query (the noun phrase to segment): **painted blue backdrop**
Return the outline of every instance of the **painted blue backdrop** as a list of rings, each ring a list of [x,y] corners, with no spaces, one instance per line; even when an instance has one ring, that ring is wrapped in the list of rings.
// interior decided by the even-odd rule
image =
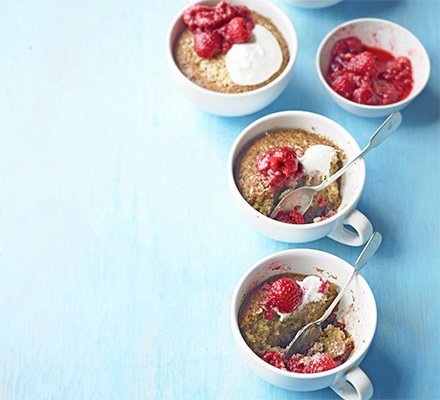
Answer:
[[[437,381],[439,374],[439,206],[440,147],[439,104],[440,5],[438,1],[347,1],[327,9],[305,10],[277,1],[296,26],[300,47],[292,78],[285,92],[270,106],[258,113],[240,118],[222,118],[202,112],[182,98],[168,72],[164,50],[165,34],[171,19],[182,9],[181,1],[25,1],[2,0],[0,8],[0,399],[337,399],[331,389],[310,393],[291,393],[272,386],[256,376],[238,356],[229,330],[229,304],[233,289],[244,271],[262,256],[288,248],[307,247],[331,252],[353,263],[361,251],[326,239],[302,245],[289,245],[266,238],[247,225],[233,205],[226,182],[226,161],[231,144],[243,128],[262,115],[282,110],[299,109],[322,113],[346,127],[363,147],[382,120],[355,117],[334,105],[318,80],[314,65],[317,46],[329,30],[346,20],[368,16],[388,19],[404,25],[422,41],[431,57],[432,75],[423,94],[403,111],[403,126],[389,139],[366,157],[367,179],[359,207],[383,235],[383,245],[369,266],[362,272],[377,298],[379,317],[376,337],[362,367],[374,383],[376,399],[440,399]]]

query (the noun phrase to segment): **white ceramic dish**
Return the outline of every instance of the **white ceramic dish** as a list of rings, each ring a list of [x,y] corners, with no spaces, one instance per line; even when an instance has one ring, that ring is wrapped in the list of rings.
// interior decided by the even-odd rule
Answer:
[[[287,85],[291,75],[297,54],[297,38],[295,28],[285,13],[268,0],[230,0],[230,4],[242,4],[271,20],[283,35],[288,44],[290,57],[288,64],[282,73],[274,80],[263,87],[249,92],[229,94],[210,91],[195,84],[184,75],[177,66],[173,56],[173,47],[176,40],[185,27],[181,17],[183,10],[176,16],[169,28],[166,40],[166,52],[170,71],[178,87],[187,98],[202,109],[211,113],[224,116],[242,116],[258,111],[270,104],[280,95]],[[218,3],[218,1],[201,1],[196,3],[213,6]]]
[[[353,267],[345,261],[331,254],[317,250],[305,249],[292,249],[273,254],[255,263],[242,277],[236,287],[232,298],[231,309],[231,325],[233,337],[240,354],[245,361],[260,377],[273,384],[282,388],[295,391],[311,391],[330,387],[344,399],[370,399],[373,393],[373,387],[367,376],[358,366],[366,355],[374,336],[377,322],[377,309],[373,293],[363,277],[359,274],[350,285],[347,292],[342,298],[338,308],[338,320],[342,320],[346,325],[347,330],[353,336],[355,343],[355,348],[351,356],[346,362],[332,370],[313,374],[306,374],[294,373],[278,369],[265,362],[253,352],[243,339],[238,324],[238,314],[240,306],[249,291],[270,277],[285,272],[294,272],[308,275],[313,274],[325,278],[341,287],[348,279],[353,271]]]
[[[288,111],[268,115],[259,119],[244,129],[234,142],[229,155],[227,171],[229,187],[234,201],[244,218],[258,231],[274,239],[285,242],[296,243],[310,242],[327,236],[339,242],[353,246],[359,246],[365,243],[373,232],[372,226],[369,220],[356,208],[364,186],[366,171],[364,159],[356,161],[341,178],[341,187],[342,203],[335,215],[321,222],[301,225],[297,225],[280,222],[265,216],[253,208],[243,197],[237,187],[234,176],[234,171],[237,158],[244,147],[261,134],[277,127],[301,128],[309,131],[318,133],[331,139],[345,152],[348,162],[360,153],[360,148],[354,139],[345,129],[335,122],[321,115],[302,111]],[[344,224],[353,227],[356,233],[344,227]]]
[[[307,8],[311,8],[313,9],[329,7],[337,4],[343,1],[344,0],[282,0],[285,2],[293,5],[298,7]]]
[[[419,40],[410,32],[398,24],[386,20],[371,18],[363,18],[346,22],[333,29],[322,41],[318,49],[316,57],[316,66],[319,78],[332,99],[342,108],[356,115],[367,117],[384,117],[389,115],[394,111],[401,110],[409,104],[420,94],[427,84],[430,73],[430,62],[428,54]],[[325,78],[328,66],[330,62],[332,48],[337,41],[348,36],[357,36],[366,46],[380,48],[389,52],[396,57],[401,56],[408,57],[412,64],[413,70],[414,88],[406,99],[393,104],[380,106],[359,104],[345,98],[334,91],[327,82]]]

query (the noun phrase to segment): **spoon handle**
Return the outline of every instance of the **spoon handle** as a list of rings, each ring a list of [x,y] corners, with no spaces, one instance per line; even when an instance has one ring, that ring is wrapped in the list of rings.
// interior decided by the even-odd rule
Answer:
[[[396,111],[391,114],[372,136],[368,145],[366,149],[370,150],[378,146],[394,132],[400,125],[402,121],[402,114],[398,111]]]
[[[343,175],[350,166],[360,158],[364,156],[367,152],[374,148],[378,146],[394,132],[400,125],[402,121],[402,114],[398,111],[396,111],[391,114],[372,136],[367,146],[356,157],[343,167],[316,187],[316,192],[323,189],[338,179],[342,175]]]
[[[382,235],[378,232],[373,232],[361,253],[358,258],[355,264],[353,273],[339,293],[327,309],[321,318],[317,322],[321,323],[327,319],[330,315],[344,294],[347,288],[357,274],[368,262],[375,253],[380,245],[382,240]]]
[[[382,241],[382,235],[378,232],[373,232],[373,233],[358,258],[356,262],[354,267],[357,273],[360,272],[363,267],[368,263],[371,258],[375,253],[379,247]]]

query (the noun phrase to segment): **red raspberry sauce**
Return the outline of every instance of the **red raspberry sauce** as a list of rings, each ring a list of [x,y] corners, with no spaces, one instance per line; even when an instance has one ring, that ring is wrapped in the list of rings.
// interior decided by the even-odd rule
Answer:
[[[283,187],[294,183],[292,182],[303,175],[303,167],[297,157],[295,150],[289,147],[282,147],[266,151],[260,154],[256,161],[255,165],[257,169],[265,178],[267,185],[274,191],[279,190]]]
[[[412,67],[410,60],[405,57],[395,57],[390,53],[382,49],[366,46],[356,37],[349,37],[340,40],[333,46],[331,61],[328,69],[326,78],[331,87],[342,96],[357,103],[371,105],[384,105],[398,102],[406,98],[413,88]]]
[[[273,218],[278,221],[290,224],[305,224],[305,221],[303,215],[294,210],[292,211],[281,211]]]

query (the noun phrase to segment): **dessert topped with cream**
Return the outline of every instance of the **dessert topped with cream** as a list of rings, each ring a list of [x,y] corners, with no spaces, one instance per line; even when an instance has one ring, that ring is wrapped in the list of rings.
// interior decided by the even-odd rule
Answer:
[[[345,156],[342,150],[329,139],[318,134],[295,128],[278,128],[265,133],[258,137],[247,146],[238,157],[235,169],[235,179],[239,190],[246,201],[260,213],[269,216],[279,201],[296,188],[303,186],[314,186],[318,185],[341,168]],[[342,202],[339,179],[322,190],[316,193],[310,208],[303,215],[294,210],[286,211],[280,211],[275,218],[279,221],[292,224],[299,224],[319,222],[334,215]]]
[[[184,11],[182,19],[187,27],[177,39],[174,51],[174,56],[177,64],[182,73],[195,83],[207,89],[227,93],[239,93],[254,90],[267,84],[279,76],[286,66],[289,59],[289,53],[287,43],[282,35],[271,21],[241,5],[233,5],[221,0],[214,8],[197,4],[190,7]]]
[[[321,334],[317,341],[289,359],[285,358],[286,348],[295,335],[297,331],[307,324],[320,318],[328,307],[338,294],[338,287],[324,279],[314,275],[305,275],[294,273],[285,273],[270,278],[253,289],[245,298],[240,308],[238,321],[243,338],[252,350],[266,362],[277,368],[298,373],[311,373],[320,372],[334,368],[347,360],[354,348],[354,342],[342,323],[337,321],[336,314],[332,314],[323,325]]]

